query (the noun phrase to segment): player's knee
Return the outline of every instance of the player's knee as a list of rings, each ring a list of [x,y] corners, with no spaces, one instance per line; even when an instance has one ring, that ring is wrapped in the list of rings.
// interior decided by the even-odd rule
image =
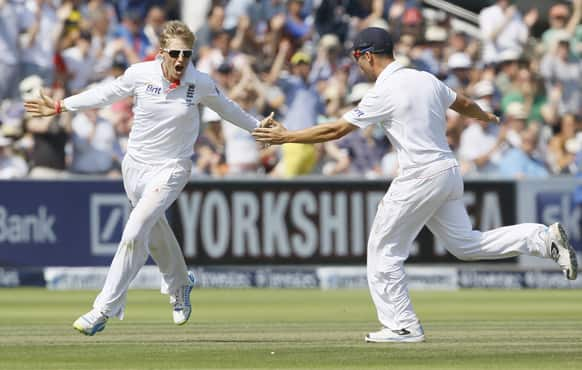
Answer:
[[[464,250],[453,250],[449,249],[449,252],[458,259],[462,261],[474,261],[479,259],[479,258],[475,256],[475,254],[470,251]]]

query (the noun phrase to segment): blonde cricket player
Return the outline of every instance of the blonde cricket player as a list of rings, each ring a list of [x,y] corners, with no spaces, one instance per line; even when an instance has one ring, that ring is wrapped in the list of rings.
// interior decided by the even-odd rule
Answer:
[[[482,111],[477,104],[453,91],[429,73],[406,68],[394,61],[392,40],[388,32],[379,28],[367,28],[355,37],[353,55],[363,73],[375,83],[357,107],[335,122],[296,131],[288,131],[278,122],[272,121],[269,128],[257,128],[253,134],[258,141],[273,144],[290,143],[315,143],[338,139],[356,129],[379,123],[397,152],[400,171],[380,203],[370,232],[367,249],[367,276],[371,294],[382,329],[368,334],[364,339],[368,342],[424,342],[424,331],[414,311],[408,294],[403,264],[408,256],[411,245],[424,224],[438,237],[452,254],[463,260],[496,259],[512,257],[523,254],[553,259],[563,271],[567,279],[575,279],[577,275],[577,263],[576,256],[561,225],[556,223],[550,226],[532,223],[504,227],[484,232],[473,230],[463,202],[463,183],[458,164],[447,143],[445,132],[445,111],[450,108],[464,115],[486,122],[499,121],[495,115]]]
[[[132,65],[117,79],[60,101],[55,101],[41,93],[41,99],[25,102],[25,109],[34,116],[51,116],[66,111],[74,111],[105,106],[125,97],[134,96],[134,121],[129,137],[127,152],[122,163],[123,185],[133,209],[124,228],[121,240],[107,275],[104,287],[94,302],[93,309],[74,322],[74,328],[84,334],[91,335],[103,330],[109,317],[123,318],[128,287],[150,254],[159,267],[173,307],[173,321],[179,325],[186,323],[191,313],[190,293],[193,285],[193,275],[189,274],[181,250],[164,214],[167,209],[176,199],[190,177],[192,163],[190,158],[200,129],[199,105],[205,105],[215,111],[224,119],[250,132],[261,123],[222,94],[208,75],[196,70],[191,63],[192,48],[196,37],[186,25],[178,21],[170,21],[165,24],[160,39],[160,51],[156,60]]]

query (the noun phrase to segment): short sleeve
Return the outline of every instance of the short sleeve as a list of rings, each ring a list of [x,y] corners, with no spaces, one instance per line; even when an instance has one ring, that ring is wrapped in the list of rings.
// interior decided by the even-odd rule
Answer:
[[[441,81],[435,78],[435,79],[437,86],[437,91],[440,100],[445,107],[448,108],[455,102],[457,96],[456,92]]]
[[[387,97],[382,97],[372,88],[364,97],[357,107],[347,112],[343,116],[343,118],[352,124],[361,128],[364,128],[374,124],[381,123],[390,120],[390,105]]]

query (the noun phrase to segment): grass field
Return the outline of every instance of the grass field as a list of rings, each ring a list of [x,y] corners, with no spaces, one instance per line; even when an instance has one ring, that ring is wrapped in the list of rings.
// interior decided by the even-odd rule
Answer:
[[[465,369],[582,369],[582,290],[538,291],[467,290],[455,292],[412,292],[413,300],[427,334],[427,342],[418,344],[367,344],[363,342],[365,332],[379,329],[367,290],[322,291],[318,290],[197,290],[193,292],[195,311],[187,326],[177,327],[171,323],[171,310],[166,298],[153,291],[130,291],[125,321],[111,320],[104,332],[87,338],[72,329],[72,321],[89,308],[96,292],[58,292],[32,289],[0,289],[0,369],[124,369]]]

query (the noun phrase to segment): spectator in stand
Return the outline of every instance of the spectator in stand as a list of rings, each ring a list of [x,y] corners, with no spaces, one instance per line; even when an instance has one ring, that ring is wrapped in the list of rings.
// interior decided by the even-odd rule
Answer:
[[[300,45],[311,37],[313,31],[311,26],[305,20],[303,16],[302,11],[305,1],[303,0],[287,0],[287,12],[284,27],[284,34],[296,43],[296,45]]]
[[[516,78],[519,71],[519,65],[520,55],[518,52],[511,50],[506,50],[501,52],[498,58],[498,61],[496,65],[497,69],[497,73],[495,79],[495,84],[501,95],[503,96],[509,93],[512,88],[512,83]]]
[[[538,19],[538,11],[534,7],[523,16],[512,0],[497,0],[495,4],[484,9],[480,12],[479,19],[479,24],[482,37],[484,41],[482,59],[485,64],[498,62],[499,54],[506,50],[511,50],[519,53],[523,52],[526,43],[530,34],[530,29]]]
[[[65,63],[66,69],[69,76],[66,87],[72,93],[77,93],[83,90],[88,85],[93,82],[95,74],[96,57],[94,49],[92,49],[92,36],[89,31],[84,30],[80,31],[72,31],[76,34],[75,39],[75,43],[73,47],[68,48],[62,52],[62,56]]]
[[[91,52],[94,56],[93,81],[99,81],[106,77],[108,71],[112,64],[115,55],[124,44],[122,41],[118,43],[119,47],[113,43],[113,34],[110,17],[105,9],[97,8],[87,16],[88,22],[88,29],[91,33]],[[113,49],[115,45],[118,49]]]
[[[144,29],[144,33],[153,49],[157,49],[159,46],[159,36],[162,32],[163,26],[166,21],[167,17],[164,8],[158,6],[154,6],[149,9],[146,17]]]
[[[537,134],[532,130],[526,130],[520,133],[520,146],[509,148],[503,155],[501,160],[498,165],[499,176],[509,177],[518,179],[535,177],[540,178],[544,178],[549,176],[549,172],[544,163],[539,160],[535,157],[537,141]]]
[[[523,104],[528,115],[528,121],[534,121],[539,122],[543,121],[543,117],[541,113],[542,108],[547,102],[547,97],[546,97],[543,85],[543,81],[540,77],[536,75],[527,67],[521,67],[512,84],[511,90],[504,95],[501,102],[501,107],[503,112],[506,112],[510,104],[514,102],[518,102]]]
[[[472,86],[471,91],[472,91],[472,95],[476,102],[482,109],[493,112],[497,110],[498,103],[495,97],[496,93],[494,83],[488,80],[481,80]]]
[[[204,128],[195,145],[193,159],[193,174],[200,175],[209,175],[217,177],[223,177],[227,172],[225,153],[225,140],[222,128],[222,119],[219,114],[208,108],[204,108],[202,116],[202,119],[206,127]]]
[[[382,170],[381,165],[384,154],[389,146],[381,126],[377,125],[372,125],[363,130],[359,130],[350,134],[339,140],[337,146],[348,155],[348,167],[346,171],[347,174],[368,178],[376,178],[382,175]]]
[[[105,116],[106,119],[112,122],[115,131],[116,141],[114,146],[115,154],[115,164],[121,163],[127,151],[129,136],[133,123],[133,116],[132,107],[133,103],[132,98],[127,98],[112,104],[110,114],[109,116]],[[102,108],[101,113],[108,112]]]
[[[12,140],[3,136],[0,132],[0,179],[3,180],[9,179],[22,178],[26,176],[28,171],[28,167],[25,161],[20,157],[12,153],[12,147],[11,149]]]
[[[24,7],[21,17],[23,27],[27,30],[21,39],[23,43],[22,48],[23,78],[34,75],[41,76],[45,86],[51,86],[55,78],[54,73],[54,56],[57,49],[57,44],[65,22],[72,10],[72,2],[64,2],[60,8],[56,9],[52,2],[47,0],[27,0]]]
[[[554,37],[555,44],[542,59],[540,67],[540,71],[545,80],[546,91],[550,91],[555,88],[560,89],[561,95],[558,110],[561,115],[568,112],[574,113],[578,113],[582,112],[582,61],[569,52],[570,38]]]
[[[400,29],[400,34],[409,34],[413,35],[417,41],[423,37],[424,21],[421,11],[416,7],[412,7],[407,9],[406,9],[402,17]],[[397,35],[392,36],[397,38]]]
[[[230,48],[231,36],[227,31],[223,30],[218,32],[214,33],[212,41],[212,48],[200,56],[197,65],[197,69],[203,72],[211,74],[223,63],[228,63],[239,69],[243,68],[246,64],[246,57],[240,53]]]
[[[91,20],[97,14],[103,14],[105,19],[107,19],[106,24],[107,26],[103,32],[101,33],[105,35],[109,34],[113,34],[119,25],[117,13],[113,4],[106,0],[89,0],[81,6],[81,13],[83,18]]]
[[[550,28],[544,31],[541,38],[545,52],[551,51],[556,42],[565,38],[571,40],[571,53],[582,59],[582,44],[578,45],[582,40],[582,11],[582,0],[572,0],[573,6],[572,12],[565,3],[559,3],[555,4],[550,8],[549,17]]]
[[[318,116],[325,113],[325,105],[314,84],[310,84],[308,80],[311,68],[311,57],[303,52],[296,52],[291,59],[291,73],[287,75],[282,75],[286,54],[289,49],[290,44],[284,43],[279,51],[270,73],[269,82],[278,84],[284,92],[287,110],[284,114],[283,121],[286,127],[293,129],[307,128],[318,120]],[[317,163],[318,154],[315,146],[311,144],[302,144],[288,143],[281,146],[282,154],[280,173],[284,177],[290,178],[311,173]]]
[[[386,149],[383,131],[379,131],[381,137],[377,138],[378,127],[371,126],[365,130],[351,133],[340,139],[340,140],[324,143],[325,156],[329,159],[323,167],[322,171],[324,175],[333,175],[342,174],[356,176],[365,176],[371,178],[377,177],[381,175],[381,165],[382,158]],[[355,108],[372,86],[370,83],[359,83],[354,85],[346,101],[352,109]],[[341,114],[337,114],[334,118],[341,117]],[[344,111],[348,111],[347,107]]]
[[[119,172],[113,171],[121,166],[116,162],[116,150],[117,140],[115,131],[112,123],[106,119],[100,114],[98,109],[90,109],[79,113],[72,119],[72,144],[73,148],[72,161],[70,168],[70,172],[83,175],[99,175],[118,176]]]
[[[255,28],[251,22],[251,17],[244,15],[240,17],[234,36],[231,42],[231,48],[237,52],[241,52],[249,56],[249,58],[255,60],[260,57],[261,51],[262,41],[256,34]]]
[[[469,121],[466,129],[461,133],[458,154],[461,164],[467,171],[466,175],[495,175],[498,171],[498,165],[503,153],[507,148],[506,137],[507,127],[504,125],[500,126],[496,124],[477,121]],[[488,107],[482,107],[486,112]]]
[[[222,126],[225,143],[225,158],[228,175],[247,175],[256,174],[259,169],[260,161],[259,147],[250,133],[233,125],[228,124]],[[252,82],[242,81],[231,93],[231,98],[246,111],[254,115],[258,115],[257,106],[263,98]]]
[[[347,7],[348,5],[345,1],[339,0],[330,0],[326,1],[322,1],[320,6],[315,10],[314,21],[317,33],[321,35],[330,34],[336,34],[342,44],[347,40],[350,29],[350,18]]]
[[[548,163],[550,168],[553,173],[558,175],[571,174],[576,174],[578,171],[575,160],[577,150],[573,150],[569,147],[578,140],[576,137],[579,130],[579,123],[573,114],[567,114],[562,117],[560,125],[560,130],[555,136],[551,138],[548,147]]]
[[[505,135],[507,143],[511,146],[517,148],[521,147],[521,133],[527,129],[538,130],[533,125],[528,127],[528,113],[524,104],[517,102],[513,102],[506,107],[504,118],[504,125],[506,126],[507,130]]]
[[[425,46],[420,55],[419,59],[424,67],[422,69],[442,79],[445,75],[446,68],[443,63],[445,48],[445,41],[447,41],[447,31],[443,27],[437,26],[431,26],[426,29],[424,36],[424,40]]]
[[[144,32],[143,19],[144,21],[143,15],[141,12],[132,9],[127,11],[123,16],[121,24],[118,27],[115,32],[115,37],[124,41],[128,48],[132,50],[136,55],[139,60],[145,60],[149,55],[155,51],[150,41]]]
[[[205,53],[211,49],[211,44],[216,35],[224,30],[225,8],[219,4],[212,4],[209,10],[206,23],[196,32],[196,42],[194,46],[194,61],[196,62],[205,55]]]
[[[326,81],[330,79],[337,68],[339,63],[340,44],[338,37],[332,34],[328,34],[322,36],[318,44],[317,55],[310,72],[309,79],[309,83],[316,83],[319,81]]]
[[[0,50],[4,50],[0,54],[0,102],[6,98],[18,98],[18,89],[14,88],[20,81],[21,47],[20,49],[19,34],[23,28],[22,21],[19,16],[17,4],[6,0],[0,0]]]
[[[250,12],[256,0],[238,0],[236,1],[228,1],[225,8],[224,29],[232,33],[234,33],[240,24],[241,18],[245,17],[248,19],[249,12]]]
[[[448,75],[444,82],[450,88],[460,93],[464,93],[464,91],[467,87],[470,81],[470,75],[472,64],[470,58],[467,54],[463,53],[455,53],[450,56],[447,62],[447,66],[449,71]]]

